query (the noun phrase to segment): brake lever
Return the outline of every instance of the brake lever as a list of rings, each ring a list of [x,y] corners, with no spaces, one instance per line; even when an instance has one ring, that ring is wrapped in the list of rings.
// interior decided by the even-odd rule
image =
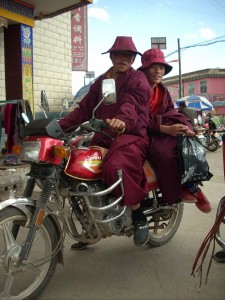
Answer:
[[[89,120],[89,123],[83,124],[79,126],[83,129],[86,129],[88,131],[92,131],[98,133],[100,133],[104,135],[113,140],[113,137],[112,137],[108,134],[106,132],[102,131],[103,128],[107,128],[108,126],[104,121],[100,119],[94,119],[96,118]]]
[[[107,128],[108,126],[104,121],[100,119],[92,118],[89,122],[95,130],[101,131],[103,128]]]

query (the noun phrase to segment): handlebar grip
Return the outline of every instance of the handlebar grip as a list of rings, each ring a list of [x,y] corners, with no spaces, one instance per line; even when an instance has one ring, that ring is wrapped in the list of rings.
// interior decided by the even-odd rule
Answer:
[[[104,121],[102,123],[102,128],[108,128],[108,124]]]

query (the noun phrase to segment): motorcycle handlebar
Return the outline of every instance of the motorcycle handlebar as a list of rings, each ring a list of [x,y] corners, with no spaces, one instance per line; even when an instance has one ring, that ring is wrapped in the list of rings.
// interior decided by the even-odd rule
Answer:
[[[111,139],[114,139],[110,135],[103,131],[101,131],[105,128],[108,128],[108,126],[104,121],[100,119],[93,118],[89,121],[85,122],[80,125],[78,129],[75,130],[74,134],[77,135],[82,134],[84,130],[88,131],[89,132],[93,132],[100,133],[104,135],[105,135]]]

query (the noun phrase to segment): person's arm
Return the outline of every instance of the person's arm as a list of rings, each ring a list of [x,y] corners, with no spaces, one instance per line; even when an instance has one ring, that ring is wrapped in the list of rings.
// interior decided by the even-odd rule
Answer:
[[[179,136],[183,134],[186,134],[188,136],[193,136],[194,134],[194,132],[190,130],[190,128],[189,127],[182,124],[174,124],[172,125],[160,125],[160,132],[166,134],[168,134],[175,137]]]

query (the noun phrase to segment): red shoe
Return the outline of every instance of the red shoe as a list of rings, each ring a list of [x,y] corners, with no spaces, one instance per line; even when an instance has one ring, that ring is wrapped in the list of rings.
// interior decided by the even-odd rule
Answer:
[[[211,205],[209,201],[200,189],[198,189],[200,190],[194,193],[193,194],[194,197],[198,200],[196,204],[197,208],[204,213],[209,213],[212,209]]]
[[[195,203],[199,201],[186,189],[187,188],[182,187],[182,189],[181,200],[186,203]]]

